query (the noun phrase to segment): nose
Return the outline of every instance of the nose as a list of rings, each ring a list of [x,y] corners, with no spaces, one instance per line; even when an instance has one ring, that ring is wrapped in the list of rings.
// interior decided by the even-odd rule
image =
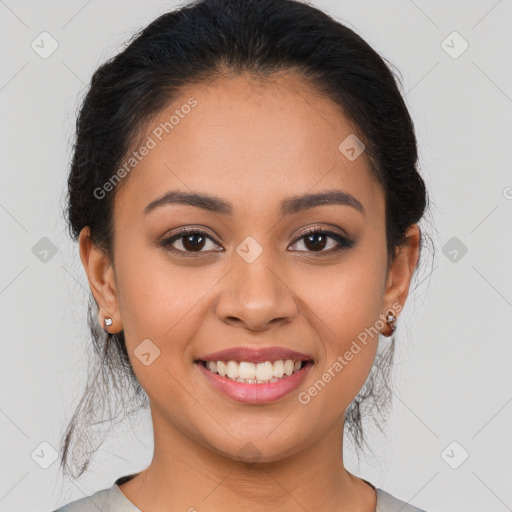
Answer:
[[[291,322],[297,313],[297,304],[291,281],[287,282],[285,275],[276,263],[271,261],[270,255],[267,258],[267,250],[263,252],[255,261],[249,263],[236,254],[233,262],[234,266],[223,281],[220,296],[216,303],[216,315],[222,321],[252,331],[262,331],[277,325]]]

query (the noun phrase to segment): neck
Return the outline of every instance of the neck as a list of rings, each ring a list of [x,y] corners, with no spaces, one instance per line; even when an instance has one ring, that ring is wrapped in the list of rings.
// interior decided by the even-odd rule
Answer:
[[[272,462],[241,462],[222,455],[174,430],[169,433],[168,424],[154,422],[155,443],[153,460],[148,467],[131,480],[121,485],[120,489],[130,501],[142,510],[184,510],[192,512],[204,510],[230,512],[242,510],[249,512],[265,510],[269,511],[290,512],[302,509],[319,511],[352,510],[374,512],[376,505],[375,491],[367,484],[347,471],[343,464],[343,416],[319,441],[303,450]]]

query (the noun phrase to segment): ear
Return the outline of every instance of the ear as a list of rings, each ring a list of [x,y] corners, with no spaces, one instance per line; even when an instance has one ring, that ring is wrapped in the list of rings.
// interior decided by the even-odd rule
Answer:
[[[88,278],[89,284],[94,297],[98,305],[98,320],[102,328],[112,334],[116,333],[122,330],[122,324],[120,316],[118,296],[114,270],[109,257],[104,251],[93,244],[90,234],[90,228],[87,226],[81,230],[79,237],[79,247],[81,260]],[[108,328],[104,323],[104,318],[112,318],[112,323]]]
[[[413,273],[418,265],[421,234],[418,224],[413,224],[408,229],[406,233],[406,244],[398,249],[395,259],[390,265],[388,273],[383,302],[384,308],[383,315],[390,309],[394,312],[396,317],[403,308],[407,298]]]

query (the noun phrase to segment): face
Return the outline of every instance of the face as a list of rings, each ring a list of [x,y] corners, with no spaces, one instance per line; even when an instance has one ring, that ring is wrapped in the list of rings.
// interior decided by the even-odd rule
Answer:
[[[274,461],[314,445],[328,432],[342,430],[344,412],[368,376],[377,350],[378,336],[373,334],[386,328],[381,315],[404,302],[417,253],[409,253],[392,270],[386,266],[385,202],[382,188],[370,173],[366,153],[352,159],[339,149],[340,143],[358,132],[334,103],[289,73],[258,82],[245,76],[223,77],[210,84],[187,87],[180,98],[155,118],[141,142],[151,148],[116,191],[114,210],[114,261],[106,263],[99,251],[82,249],[82,257],[104,316],[115,317],[112,333],[123,329],[135,374],[150,398],[155,437],[180,438],[215,453],[238,459],[250,445],[261,461]],[[179,193],[208,195],[209,200],[179,202]],[[299,361],[296,374],[280,376],[290,363],[274,363],[288,360]],[[236,383],[236,369],[250,379],[262,377],[263,383]],[[226,361],[210,367],[228,376],[215,375],[201,361]],[[172,129],[158,129],[175,114]],[[307,197],[327,193],[325,201]],[[155,202],[173,191],[175,196]]]

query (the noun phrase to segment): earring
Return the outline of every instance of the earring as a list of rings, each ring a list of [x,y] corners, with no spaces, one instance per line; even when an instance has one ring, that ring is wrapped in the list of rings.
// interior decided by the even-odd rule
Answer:
[[[111,318],[105,318],[104,321],[105,326],[107,326],[107,327],[111,325],[112,325],[113,321]]]
[[[386,322],[390,327],[391,331],[390,336],[393,334],[396,329],[396,326],[397,318],[393,313],[392,311],[388,311],[386,318]]]

